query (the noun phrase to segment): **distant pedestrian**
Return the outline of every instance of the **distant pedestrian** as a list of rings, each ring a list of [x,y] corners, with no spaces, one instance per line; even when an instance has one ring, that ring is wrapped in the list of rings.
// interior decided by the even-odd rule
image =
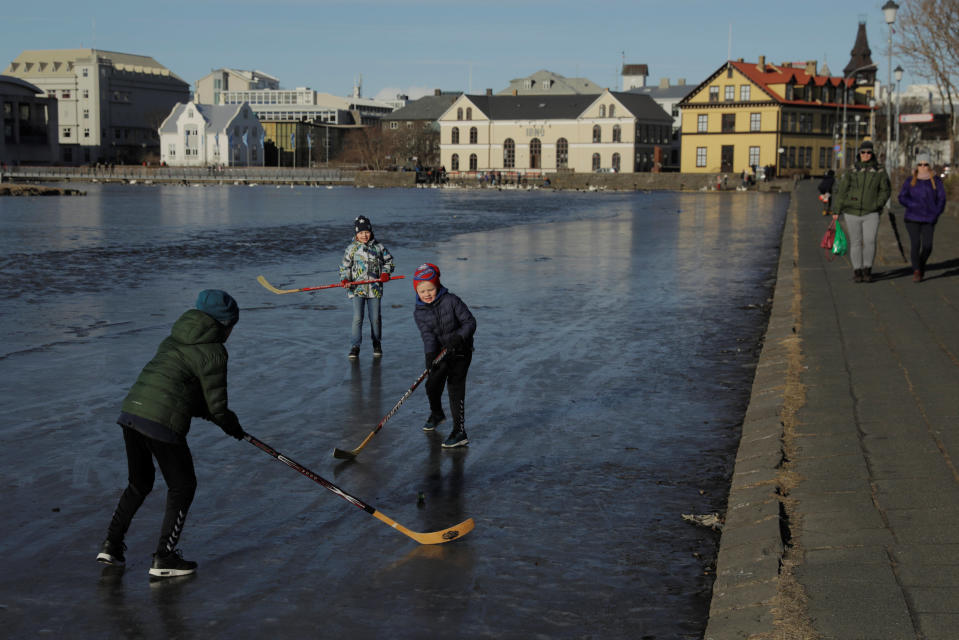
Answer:
[[[817,189],[819,192],[819,199],[823,204],[823,208],[822,215],[828,215],[831,210],[831,203],[832,193],[835,182],[835,173],[833,169],[828,170],[826,175],[819,183]]]
[[[442,445],[444,449],[465,446],[469,443],[465,428],[465,400],[466,378],[472,357],[476,320],[465,303],[441,284],[439,267],[430,263],[424,263],[416,269],[413,282],[416,295],[414,318],[424,344],[426,366],[430,367],[432,362],[443,348],[447,349],[447,354],[438,364],[431,368],[426,384],[426,391],[430,408],[430,415],[423,427],[423,431],[432,431],[446,419],[442,404],[442,392],[446,385],[453,422],[453,429]]]
[[[876,161],[872,142],[867,140],[862,143],[858,151],[859,157],[854,167],[846,171],[842,176],[833,199],[833,212],[843,215],[849,248],[849,255],[853,265],[855,282],[872,282],[872,267],[876,251],[876,244],[880,217],[879,213],[890,197],[891,189],[889,177],[885,169]]]
[[[932,171],[929,154],[921,153],[917,155],[915,166],[912,171],[912,176],[904,181],[898,196],[899,202],[906,207],[904,218],[910,238],[910,259],[913,272],[913,282],[921,282],[924,276],[928,259],[932,251],[935,226],[945,207],[946,195],[943,181]]]
[[[149,573],[153,577],[168,577],[192,574],[198,563],[184,560],[176,547],[197,486],[192,456],[186,440],[193,417],[201,417],[214,423],[230,436],[241,440],[245,434],[234,412],[228,408],[227,385],[227,352],[224,346],[239,318],[239,311],[235,301],[228,293],[218,290],[200,291],[195,308],[187,311],[174,323],[170,335],[161,342],[155,355],[145,366],[124,400],[118,422],[122,428],[128,468],[128,483],[119,500],[97,560],[106,564],[121,566],[125,564],[125,536],[134,516],[154,486],[155,475],[154,458],[168,487],[165,512],[160,537]]]
[[[348,296],[352,301],[353,313],[349,359],[357,359],[360,352],[364,315],[368,314],[370,326],[374,357],[380,357],[382,353],[382,335],[381,302],[383,294],[383,283],[390,281],[390,275],[394,270],[394,258],[385,246],[374,238],[371,221],[364,216],[358,216],[354,221],[354,239],[346,248],[339,270],[342,286],[349,289]],[[377,282],[358,285],[349,285],[356,280],[380,280]]]

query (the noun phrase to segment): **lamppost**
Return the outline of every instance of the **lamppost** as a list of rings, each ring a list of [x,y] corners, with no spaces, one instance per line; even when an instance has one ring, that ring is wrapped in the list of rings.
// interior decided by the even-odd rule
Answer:
[[[854,115],[855,129],[855,145],[857,150],[859,147],[859,134],[860,128],[859,130],[861,116],[858,113]]]
[[[887,165],[890,163],[892,155],[891,122],[892,120],[892,69],[891,65],[893,24],[895,23],[897,13],[899,6],[894,0],[889,0],[883,5],[882,9],[886,23],[889,27],[888,39],[887,76],[887,90],[888,98],[887,102],[886,153],[886,161]]]
[[[875,68],[875,64],[864,65],[853,70],[844,76],[842,80],[843,90],[843,99],[842,122],[841,126],[842,130],[842,134],[841,151],[843,160],[842,167],[844,169],[848,166],[847,162],[846,135],[847,125],[848,83],[847,81],[852,78],[861,71]],[[853,91],[853,100],[855,100],[855,88]]]
[[[874,96],[869,99],[870,112],[869,119],[869,133],[870,139],[875,140],[875,110],[876,100]]]
[[[900,127],[899,118],[901,107],[901,95],[900,84],[904,71],[900,65],[897,65],[896,69],[893,71],[896,82],[896,115],[895,144],[896,160],[898,165],[899,156],[901,151],[900,142]]]

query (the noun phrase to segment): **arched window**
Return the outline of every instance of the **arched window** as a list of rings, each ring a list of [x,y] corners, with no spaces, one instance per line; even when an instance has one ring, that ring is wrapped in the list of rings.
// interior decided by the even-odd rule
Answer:
[[[606,117],[606,105],[600,105],[599,110],[599,117],[603,118]]]
[[[609,114],[608,114],[610,118],[613,118],[615,113],[615,105],[610,105],[609,108]]]
[[[612,157],[612,167],[615,172],[619,173],[621,170],[621,159],[619,153],[614,153]]]
[[[601,127],[598,125],[594,125],[593,130],[593,143],[597,143],[601,142]]]
[[[612,132],[612,142],[621,142],[621,130],[620,125],[614,125]]]
[[[463,110],[461,107],[457,109],[457,120],[462,120],[463,118]]]
[[[569,147],[567,139],[563,138],[557,139],[556,148],[556,164],[557,168],[568,168],[568,159]]]
[[[537,169],[541,168],[541,156],[542,148],[541,141],[537,138],[533,138],[530,142],[529,150],[530,156],[530,169]]]
[[[466,110],[466,120],[472,120],[472,111],[471,107],[467,107]]]
[[[459,158],[458,154],[452,154],[451,161],[451,170],[455,171],[459,170]]]
[[[471,127],[469,131],[469,144],[476,144],[478,140],[478,131],[476,127]]]
[[[592,170],[597,172],[600,168],[600,157],[599,153],[594,153],[592,156]]]
[[[476,153],[470,154],[469,159],[469,171],[477,171],[478,167],[478,159]]]
[[[513,139],[509,138],[504,141],[504,155],[503,162],[504,168],[515,168],[515,143]]]
[[[454,127],[453,129],[452,127],[451,138],[451,144],[459,144],[459,129],[458,127]]]

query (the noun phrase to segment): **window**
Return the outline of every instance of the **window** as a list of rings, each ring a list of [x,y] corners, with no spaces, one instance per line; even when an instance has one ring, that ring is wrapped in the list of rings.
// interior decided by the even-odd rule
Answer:
[[[615,105],[609,105],[608,115],[611,118],[615,117]]]
[[[85,119],[89,119],[89,109],[83,109],[83,118]]]
[[[537,138],[533,138],[530,142],[529,146],[530,160],[530,169],[537,169],[541,168],[541,158],[542,148],[541,141]]]
[[[83,100],[84,99],[89,99],[89,90],[84,89],[82,93]]]
[[[735,85],[726,85],[724,88],[724,100],[728,102],[734,101],[735,97]]]
[[[750,93],[751,89],[750,85],[740,85],[740,95],[739,100],[743,102],[750,100]]]
[[[599,125],[594,125],[592,132],[592,140],[595,144],[601,142],[601,129]]]
[[[612,157],[612,167],[615,172],[620,172],[621,168],[621,157],[619,153],[614,153]]]
[[[760,147],[756,146],[750,146],[748,153],[748,164],[751,166],[759,166],[760,154]]]
[[[592,155],[592,169],[594,172],[599,170],[601,165],[600,156],[599,152]]]
[[[810,146],[806,148],[805,161],[805,168],[812,168],[812,160],[813,148]]]
[[[459,170],[459,155],[457,154],[452,154],[451,159],[451,168],[454,172],[455,171]]]
[[[82,70],[82,77],[88,77],[89,73],[89,69],[85,67]]]
[[[71,98],[71,92],[69,89],[65,89],[61,91],[61,96],[63,99],[67,99]]]
[[[459,144],[459,127],[453,127],[451,134],[451,144]]]
[[[557,168],[568,168],[568,155],[569,147],[567,139],[563,138],[557,139],[556,148],[556,155],[557,153],[556,164]]]
[[[789,147],[787,151],[787,166],[790,168],[796,168],[796,147]]]
[[[470,154],[469,159],[469,171],[477,171],[478,167],[478,159],[476,153]]]
[[[457,120],[462,120],[463,118],[463,110],[461,107],[457,109]]]
[[[62,137],[65,138],[71,138],[72,134],[72,130],[71,127],[64,127],[62,130]]]
[[[721,117],[721,131],[724,133],[728,133],[735,132],[735,118],[736,114],[732,113],[724,113]]]
[[[503,160],[504,168],[515,168],[515,143],[513,139],[509,138],[504,141],[504,156]]]
[[[706,167],[706,160],[707,158],[706,147],[696,147],[696,167]]]
[[[614,125],[612,132],[612,142],[621,142],[621,130],[620,125]]]
[[[171,158],[176,156],[176,146],[173,142],[168,145],[168,154]]]
[[[391,121],[390,124],[390,128],[391,130],[395,130],[398,129],[398,122],[396,121]]]
[[[697,117],[697,132],[707,132],[708,116],[707,114],[699,114]]]
[[[761,130],[761,113],[750,113],[750,131],[756,132]]]
[[[469,144],[477,144],[478,138],[478,131],[476,127],[471,127],[469,131]]]
[[[85,138],[89,138],[90,136],[90,129],[88,128],[84,128],[83,133],[83,137]]]
[[[466,120],[472,120],[472,111],[471,107],[467,107],[466,110]]]
[[[710,86],[709,89],[709,102],[719,102],[719,86]]]
[[[599,110],[599,117],[601,118],[605,118],[606,116],[606,105],[600,105]]]

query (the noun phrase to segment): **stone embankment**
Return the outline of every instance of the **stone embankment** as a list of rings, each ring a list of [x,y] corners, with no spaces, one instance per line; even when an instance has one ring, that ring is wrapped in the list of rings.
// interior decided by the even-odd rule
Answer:
[[[76,189],[57,187],[50,187],[32,184],[0,184],[0,196],[40,196],[63,195],[86,195],[86,192]]]

